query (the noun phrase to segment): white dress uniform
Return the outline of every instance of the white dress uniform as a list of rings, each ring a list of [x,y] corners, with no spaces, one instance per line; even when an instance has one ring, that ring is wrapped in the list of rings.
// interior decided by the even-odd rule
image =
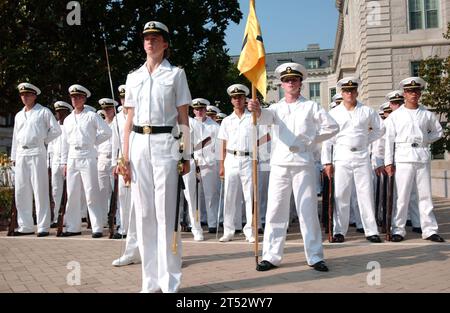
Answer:
[[[130,162],[132,174],[131,188],[132,198],[136,216],[137,235],[142,262],[142,292],[154,292],[160,289],[164,292],[177,292],[181,282],[181,241],[178,236],[178,250],[175,256],[171,251],[172,237],[174,228],[176,207],[176,195],[178,174],[177,169],[179,143],[171,133],[147,134],[133,131],[130,135]],[[125,106],[134,108],[134,115],[133,124],[137,126],[149,125],[176,127],[178,114],[177,107],[191,103],[191,97],[184,70],[173,66],[165,59],[151,75],[145,65],[127,76]]]
[[[200,150],[194,151],[194,157],[200,169],[201,178],[200,182],[203,192],[200,202],[204,199],[208,228],[217,228],[217,219],[219,196],[219,192],[218,188],[219,184],[219,176],[217,164],[216,144],[219,131],[219,124],[214,121],[208,116],[204,121],[197,120],[201,126],[200,133],[202,138],[211,137],[211,143]]]
[[[371,143],[383,135],[385,130],[377,113],[369,107],[358,102],[353,111],[350,111],[342,104],[336,107],[330,111],[330,115],[334,118],[339,125],[340,129],[339,133],[335,137],[323,143],[322,150],[322,164],[327,164],[331,163],[331,146],[334,146],[335,191],[335,198],[336,206],[334,219],[333,235],[339,234],[345,236],[348,229],[352,182],[353,180],[355,186],[361,218],[366,237],[378,235],[377,225],[375,220],[373,183],[372,181],[370,157],[368,148]]]
[[[103,211],[101,204],[98,178],[96,146],[109,139],[112,135],[111,130],[102,118],[97,114],[85,108],[78,114],[73,111],[64,121],[64,130],[67,141],[67,148],[62,157],[62,163],[67,165],[67,204],[65,218],[65,232],[72,233],[77,233],[81,231],[81,205],[80,200],[83,189],[85,196],[93,233],[103,233]]]
[[[392,234],[404,237],[406,233],[405,229],[406,219],[412,189],[416,184],[417,188],[418,205],[420,214],[420,223],[422,230],[422,238],[427,238],[438,233],[438,225],[433,212],[433,208],[431,187],[430,164],[431,155],[429,145],[442,137],[442,128],[438,120],[434,114],[421,106],[414,110],[402,106],[395,111],[385,120],[386,130],[385,165],[395,164],[396,168],[395,177],[395,182],[397,190],[397,206],[392,225]]]
[[[259,205],[260,211],[259,218],[262,224],[265,224],[265,217],[267,210],[268,188],[269,183],[270,167],[271,140],[258,146],[258,156],[259,174],[258,178],[259,192]],[[260,138],[268,133],[271,139],[271,128],[266,125],[260,125],[258,132]]]
[[[119,234],[128,236],[128,231],[130,223],[134,223],[135,225],[135,220],[130,220],[131,200],[130,187],[125,185],[124,180],[119,176],[118,183],[118,208],[120,219],[120,225],[118,231]],[[117,166],[118,162],[118,158],[122,157],[120,153],[121,149],[120,145],[124,143],[124,137],[123,137],[126,118],[124,111],[120,111],[117,115],[113,121],[112,128],[113,135],[112,138],[112,165],[113,167]],[[119,130],[119,135],[117,134],[117,127]],[[137,247],[137,240],[136,242],[136,249]],[[135,226],[132,227],[135,229]]]
[[[58,216],[61,204],[65,176],[64,175],[64,166],[62,163],[62,154],[65,149],[66,151],[67,139],[66,141],[64,130],[60,136],[51,142],[52,148],[52,161],[51,165],[52,183],[52,194],[54,201],[55,205],[54,210],[54,219],[51,223],[57,223],[58,219]],[[54,103],[55,110],[61,110],[61,108],[69,110],[69,112],[72,111],[72,106],[64,101],[58,101]],[[60,124],[61,130],[65,126]]]
[[[97,164],[99,187],[99,205],[102,213],[102,221],[103,225],[107,225],[108,220],[109,204],[111,198],[113,177],[112,170],[112,137],[97,146]],[[114,122],[108,123],[105,121],[108,126],[112,131],[115,125]]]
[[[122,177],[118,177],[119,186],[118,187],[118,206],[120,217],[120,226],[117,232],[122,235],[126,235],[126,243],[124,251],[121,257],[113,261],[111,265],[118,266],[122,266],[140,262],[140,256],[137,238],[136,223],[136,218],[134,208],[131,201],[131,188],[126,185]],[[120,154],[114,153],[121,150],[120,144],[123,144],[124,127],[126,119],[127,118],[123,110],[116,115],[120,137],[120,141],[117,132],[117,127],[113,127],[113,137],[112,150],[113,152],[112,165],[117,166],[118,162],[118,158],[122,157]],[[121,87],[125,88],[125,85],[120,85],[119,92]]]
[[[100,208],[102,209],[103,225],[107,225],[108,221],[108,215],[111,196],[113,189],[114,179],[112,171],[113,170],[112,161],[113,148],[112,144],[113,140],[113,135],[108,139],[97,146],[97,163],[99,187]],[[102,108],[107,107],[117,107],[118,104],[115,100],[107,98],[103,98],[98,101]],[[109,124],[105,119],[105,121],[110,128],[112,135],[116,127],[114,118]]]
[[[224,235],[220,241],[228,241],[234,236],[235,230],[235,224],[234,222],[236,214],[242,214],[240,210],[237,211],[236,200],[237,195],[243,193],[245,203],[246,221],[243,231],[245,236],[248,241],[254,242],[255,236],[252,226],[252,201],[253,197],[252,172],[252,158],[251,154],[252,148],[252,136],[253,127],[252,114],[247,109],[240,118],[234,112],[228,116],[222,121],[219,132],[218,139],[222,140],[226,142],[226,152],[224,162],[225,175],[224,176]]]
[[[194,159],[191,159],[190,164],[190,172],[184,175],[183,178],[185,186],[184,195],[188,204],[188,211],[191,231],[194,236],[194,240],[198,241],[202,241],[204,239],[203,235],[203,231],[201,227],[200,220],[200,207],[199,210],[199,220],[197,220],[197,216],[196,189],[196,169]],[[193,147],[200,143],[209,136],[202,138],[201,125],[198,121],[193,118],[189,117],[190,134],[192,150],[193,152]]]
[[[37,224],[37,229],[38,233],[45,233],[49,231],[51,214],[50,210],[49,193],[49,187],[47,165],[47,156],[46,145],[61,134],[61,129],[51,111],[40,104],[36,103],[31,110],[25,112],[25,108],[18,112],[15,117],[12,145],[11,154],[11,160],[15,162],[15,198],[17,210],[18,232],[23,233],[30,233],[34,231],[34,226],[32,214],[33,208],[33,196],[35,201]]]
[[[301,96],[293,103],[287,103],[284,98],[277,103],[272,105],[267,109],[262,109],[260,124],[273,124],[272,129],[273,135],[272,139],[271,170],[269,181],[268,202],[264,235],[263,260],[267,261],[276,266],[281,263],[289,217],[289,208],[291,193],[293,192],[297,214],[299,218],[301,231],[305,244],[304,248],[308,265],[313,265],[323,260],[323,252],[321,231],[317,211],[316,177],[313,153],[315,145],[331,137],[338,132],[338,125],[322,107],[316,103]]]

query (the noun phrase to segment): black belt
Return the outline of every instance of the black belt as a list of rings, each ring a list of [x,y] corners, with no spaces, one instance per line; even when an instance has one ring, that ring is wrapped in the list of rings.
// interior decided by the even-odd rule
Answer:
[[[235,156],[250,156],[250,152],[239,151],[235,150],[228,150],[227,148],[227,152],[234,155]]]
[[[142,126],[133,125],[133,131],[137,133],[144,134],[152,134],[171,133],[173,128],[174,127],[168,126],[152,126],[148,125]]]

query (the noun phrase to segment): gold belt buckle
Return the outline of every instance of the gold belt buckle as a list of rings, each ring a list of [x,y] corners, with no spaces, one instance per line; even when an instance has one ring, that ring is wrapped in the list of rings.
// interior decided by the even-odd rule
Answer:
[[[152,129],[151,126],[147,125],[145,126],[143,126],[143,133],[146,134],[150,134],[152,133]]]

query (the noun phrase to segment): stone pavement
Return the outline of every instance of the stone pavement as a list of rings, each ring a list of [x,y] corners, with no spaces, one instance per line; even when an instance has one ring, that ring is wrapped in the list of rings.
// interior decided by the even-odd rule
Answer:
[[[439,233],[448,241],[444,243],[433,243],[421,239],[418,234],[409,232],[405,241],[401,243],[372,244],[365,240],[362,234],[356,233],[354,228],[350,228],[345,244],[330,244],[324,239],[325,257],[330,269],[327,273],[314,271],[307,266],[297,225],[293,225],[288,233],[284,259],[281,266],[277,269],[262,273],[255,270],[255,259],[252,245],[246,242],[242,236],[237,235],[234,241],[227,243],[220,243],[215,240],[215,235],[205,234],[205,242],[194,242],[190,233],[183,233],[183,277],[180,292],[185,293],[247,292],[251,293],[282,292],[343,292],[347,293],[362,292],[450,292],[450,199],[435,198],[435,211],[440,228]],[[67,238],[56,238],[52,229],[51,236],[43,238],[33,236],[7,237],[5,232],[0,232],[0,293],[33,292],[68,293],[127,292],[135,293],[140,291],[141,269],[140,265],[132,265],[118,268],[111,266],[111,261],[120,256],[126,240],[91,239],[89,231],[84,231],[82,236]],[[79,265],[80,284],[71,286],[67,281],[73,281]]]

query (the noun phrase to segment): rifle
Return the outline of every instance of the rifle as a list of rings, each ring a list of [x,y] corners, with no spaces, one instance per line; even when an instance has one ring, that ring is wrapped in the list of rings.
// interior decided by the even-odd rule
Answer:
[[[55,215],[54,208],[55,210],[55,202],[53,197],[52,188],[52,173],[50,161],[50,155],[49,157],[49,163],[48,172],[49,190],[49,195],[50,207],[51,219],[51,223],[53,223]]]
[[[386,229],[387,205],[387,194],[388,188],[387,184],[388,176],[384,173],[382,178],[381,189],[382,193],[381,200],[382,218],[381,223],[381,231],[382,233],[386,233]]]
[[[61,200],[60,207],[58,215],[57,228],[57,232],[56,236],[58,237],[62,236],[63,230],[63,224],[66,207],[67,197],[67,193],[66,178],[64,178],[63,185],[63,191]]]
[[[322,181],[322,210],[321,217],[322,225],[324,229],[325,233],[328,233],[328,188],[329,181],[327,176],[326,176],[324,170],[321,175]]]
[[[376,181],[375,200],[375,217],[377,225],[380,226],[379,215],[380,197],[381,176],[383,174],[379,174],[381,175],[376,175]]]
[[[395,174],[391,175],[393,176],[388,176],[387,186],[388,190],[387,199],[387,206],[386,227],[386,237],[385,237],[387,241],[391,241],[391,226],[392,222],[393,202],[394,185],[395,181]],[[393,160],[392,165],[395,166],[395,144],[394,142],[393,151]]]
[[[109,234],[109,239],[112,239],[114,235],[114,221],[117,209],[117,204],[118,184],[118,175],[114,174],[114,182],[113,191],[111,195],[110,202],[109,212],[108,216]]]
[[[7,236],[14,236],[15,230],[18,226],[17,217],[17,210],[15,200],[15,189],[13,186],[12,191],[11,210],[11,215],[9,224],[8,229]]]
[[[334,175],[330,177],[328,184],[328,194],[327,192],[328,200],[328,230],[328,239],[330,243],[333,242],[333,220],[334,200]],[[333,164],[333,146],[331,146],[331,164]]]
[[[198,222],[199,222],[199,205],[200,207],[199,200],[199,183],[201,175],[200,168],[198,165],[198,161],[194,159],[196,175],[196,214],[195,221]]]
[[[181,192],[185,189],[185,187],[182,175],[183,165],[183,159],[181,159],[178,163],[177,167],[178,173],[177,195],[176,202],[175,218],[174,229],[172,247],[172,251],[174,255],[177,254],[178,238],[177,233],[178,235],[180,208],[179,209]]]

